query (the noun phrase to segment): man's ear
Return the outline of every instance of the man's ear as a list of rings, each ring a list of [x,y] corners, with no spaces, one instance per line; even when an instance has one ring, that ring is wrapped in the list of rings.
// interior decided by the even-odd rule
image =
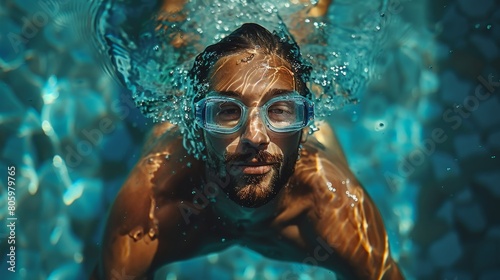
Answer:
[[[302,133],[300,141],[300,143],[304,143],[306,142],[309,135],[309,132],[310,128],[308,127],[306,127],[302,129]]]

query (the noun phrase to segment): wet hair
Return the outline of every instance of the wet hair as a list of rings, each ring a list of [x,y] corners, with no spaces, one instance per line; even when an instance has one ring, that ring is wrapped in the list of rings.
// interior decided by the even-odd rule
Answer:
[[[306,85],[309,79],[312,67],[303,61],[297,43],[289,36],[284,36],[281,38],[275,33],[273,34],[263,27],[254,23],[245,23],[239,28],[217,43],[209,46],[201,53],[196,58],[194,64],[189,74],[190,77],[194,83],[196,94],[200,97],[206,93],[206,88],[208,84],[208,76],[211,69],[217,61],[226,56],[247,50],[254,49],[258,49],[262,54],[275,55],[285,60],[289,63],[296,78],[296,87],[301,95],[306,96],[310,96],[310,92]]]

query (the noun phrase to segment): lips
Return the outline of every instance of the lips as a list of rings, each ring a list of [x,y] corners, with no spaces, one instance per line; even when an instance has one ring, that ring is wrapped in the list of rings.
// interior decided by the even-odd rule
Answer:
[[[233,164],[233,167],[237,169],[237,170],[246,175],[262,175],[267,173],[271,171],[273,165],[277,163],[250,162],[246,162],[244,163],[237,163]]]

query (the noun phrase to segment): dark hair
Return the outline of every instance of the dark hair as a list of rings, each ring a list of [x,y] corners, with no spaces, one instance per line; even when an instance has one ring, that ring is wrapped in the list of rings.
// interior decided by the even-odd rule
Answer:
[[[220,58],[245,50],[258,48],[263,54],[273,54],[289,62],[296,77],[296,86],[300,94],[308,97],[310,93],[307,88],[306,83],[309,79],[310,74],[312,67],[303,61],[301,56],[299,47],[290,36],[284,36],[281,38],[275,33],[273,34],[263,27],[254,23],[245,23],[240,27],[219,42],[209,46],[201,53],[196,58],[193,66],[189,74],[190,78],[194,81],[195,91],[199,94],[204,94],[203,85],[208,85],[208,77],[210,70]]]

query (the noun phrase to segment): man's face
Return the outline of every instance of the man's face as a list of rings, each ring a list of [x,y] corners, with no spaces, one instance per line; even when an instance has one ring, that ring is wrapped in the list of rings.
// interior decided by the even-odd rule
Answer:
[[[239,100],[248,107],[248,117],[239,130],[231,134],[222,134],[205,131],[204,135],[207,147],[209,172],[215,172],[219,177],[230,176],[230,184],[224,188],[224,192],[234,201],[241,205],[249,207],[258,207],[264,205],[276,196],[281,188],[286,184],[293,171],[298,154],[301,132],[276,133],[266,128],[265,120],[261,119],[258,108],[274,97],[295,91],[295,79],[288,63],[275,55],[266,55],[253,51],[246,51],[221,58],[213,67],[209,76],[210,90],[216,95],[229,96]]]

